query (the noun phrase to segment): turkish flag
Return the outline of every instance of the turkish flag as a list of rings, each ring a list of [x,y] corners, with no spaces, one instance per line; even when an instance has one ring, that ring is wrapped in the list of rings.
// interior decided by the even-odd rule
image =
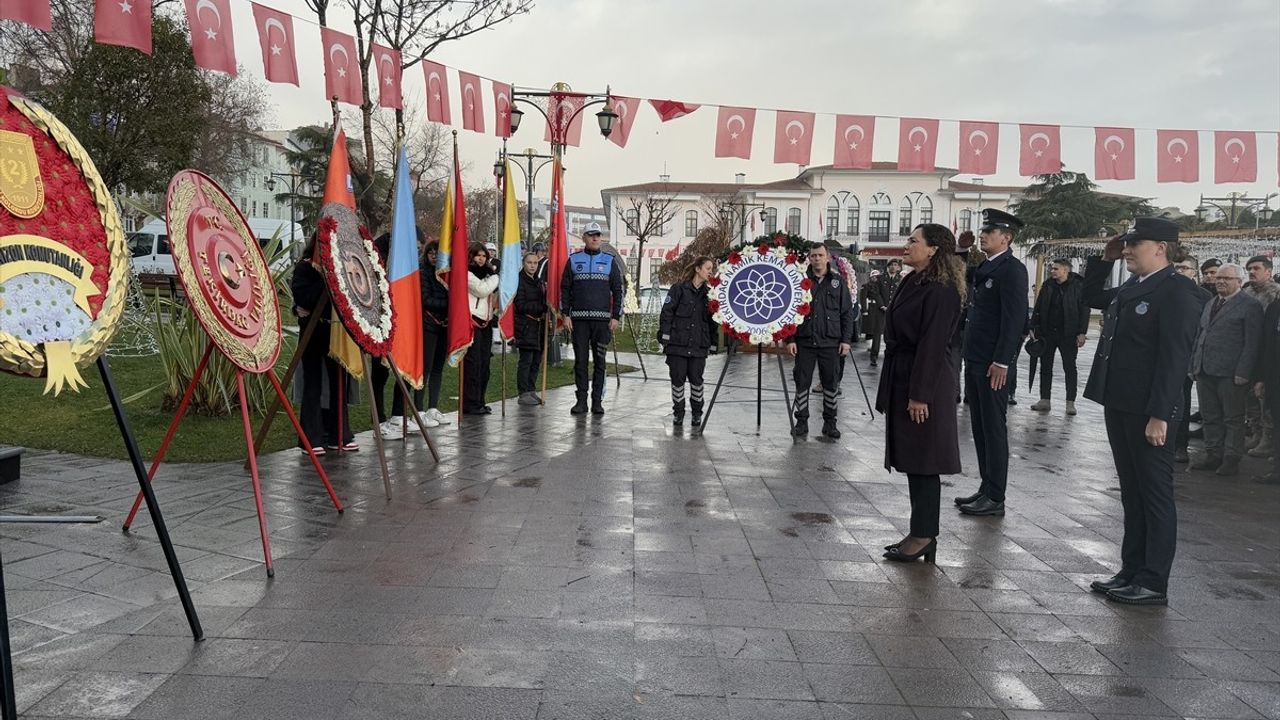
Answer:
[[[794,163],[806,166],[810,163],[815,114],[810,112],[777,111],[776,115],[774,163]]]
[[[1214,143],[1215,149],[1215,183],[1228,183],[1257,182],[1257,163],[1256,136],[1254,132],[1216,131]]]
[[[196,64],[208,70],[219,71],[234,76],[237,72],[229,0],[185,0],[193,54]]]
[[[8,0],[0,5],[0,20],[11,20],[24,23],[47,32],[52,29],[50,0]]]
[[[562,139],[565,145],[577,147],[581,141],[583,113],[578,111],[585,105],[585,98],[581,94],[553,92],[550,97],[548,109],[548,123],[544,130],[544,141],[559,142],[558,138]]]
[[[1163,183],[1172,182],[1198,182],[1199,159],[1198,154],[1198,130],[1157,130],[1157,182]]]
[[[1019,172],[1021,176],[1054,175],[1060,174],[1062,168],[1061,157],[1060,126],[1023,124],[1020,128],[1021,144],[1019,167]]]
[[[423,67],[427,89],[427,113],[429,121],[448,125],[452,123],[451,117],[447,75],[446,67],[434,62],[423,60]]]
[[[621,148],[625,148],[629,137],[634,119],[639,107],[639,98],[616,96],[610,96],[610,105],[618,117],[615,121],[612,131],[608,139]]]
[[[135,48],[149,55],[152,51],[152,13],[151,0],[97,0],[95,7],[95,40],[99,43]],[[20,3],[30,0],[16,0]]]
[[[259,37],[266,80],[272,82],[299,85],[292,19],[291,15],[251,2]]]
[[[875,126],[875,116],[847,115],[837,115],[836,120],[833,168],[871,169],[872,165],[872,155]]]
[[[401,53],[394,49],[371,43],[372,55],[372,61],[377,65],[377,74],[379,81],[379,91],[378,98],[380,107],[396,109],[403,109]]]
[[[677,118],[691,114],[701,106],[698,104],[687,103],[671,100],[664,100],[650,99],[649,102],[658,113],[662,122],[667,122]]]
[[[484,133],[483,100],[481,93],[481,85],[480,78],[474,74],[458,71],[461,90],[462,106],[462,120],[464,129],[470,130],[480,133]]]
[[[359,60],[356,54],[356,46],[354,37],[325,27],[320,28],[322,45],[324,52],[324,63],[326,99],[357,105],[362,105],[362,91],[359,70]]]
[[[498,137],[505,138],[511,137],[512,85],[501,83],[494,81],[492,85],[495,111],[495,133]]]
[[[958,168],[960,173],[979,175],[994,175],[997,170],[999,124],[990,122],[976,122],[962,121],[959,125],[959,159]]]
[[[1131,128],[1095,127],[1095,180],[1131,180],[1135,178],[1135,131]]]
[[[743,159],[750,159],[756,109],[752,108],[730,107],[721,106],[719,112],[715,145],[715,157],[735,157]]]
[[[935,119],[911,118],[901,118],[898,157],[898,171],[934,172],[935,166],[939,121]]]

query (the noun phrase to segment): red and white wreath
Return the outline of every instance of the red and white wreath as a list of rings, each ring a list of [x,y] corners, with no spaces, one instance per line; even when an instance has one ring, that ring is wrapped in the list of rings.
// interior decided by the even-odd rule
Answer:
[[[351,209],[337,203],[329,203],[322,207],[318,230],[320,256],[332,301],[344,326],[362,350],[375,357],[384,357],[390,350],[394,321],[389,284],[368,230]]]

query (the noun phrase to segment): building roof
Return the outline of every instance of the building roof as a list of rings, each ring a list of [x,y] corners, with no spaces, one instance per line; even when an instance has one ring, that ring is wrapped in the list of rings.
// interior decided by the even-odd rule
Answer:
[[[952,180],[949,181],[946,189],[954,191],[971,192],[1016,193],[1020,193],[1025,191],[1025,186],[1006,186],[990,185]]]
[[[652,192],[670,193],[695,192],[707,195],[731,195],[746,191],[765,190],[777,190],[814,192],[813,187],[798,178],[766,183],[704,182],[658,181],[606,188],[601,193],[629,193]]]
[[[800,176],[817,171],[830,171],[856,173],[865,172],[903,172],[911,174],[922,174],[926,175],[945,174],[953,175],[959,173],[957,169],[946,167],[936,167],[932,172],[908,171],[899,171],[897,162],[877,161],[872,163],[872,167],[868,169],[844,168],[838,168],[831,164],[814,166],[805,169]]]

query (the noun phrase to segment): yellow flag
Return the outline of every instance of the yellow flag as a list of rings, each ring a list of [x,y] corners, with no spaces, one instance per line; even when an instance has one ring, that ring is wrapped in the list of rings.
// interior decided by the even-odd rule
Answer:
[[[358,380],[362,380],[364,376],[364,365],[362,351],[341,323],[336,308],[331,307],[331,314],[329,355],[341,365],[347,372]]]

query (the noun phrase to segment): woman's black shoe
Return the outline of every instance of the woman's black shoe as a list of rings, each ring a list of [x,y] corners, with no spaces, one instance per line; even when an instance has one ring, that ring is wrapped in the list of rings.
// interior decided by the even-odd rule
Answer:
[[[934,563],[936,554],[937,544],[936,538],[934,538],[924,547],[919,552],[912,554],[904,553],[899,546],[886,551],[883,555],[886,559],[899,562],[913,562],[923,557],[925,563]]]

